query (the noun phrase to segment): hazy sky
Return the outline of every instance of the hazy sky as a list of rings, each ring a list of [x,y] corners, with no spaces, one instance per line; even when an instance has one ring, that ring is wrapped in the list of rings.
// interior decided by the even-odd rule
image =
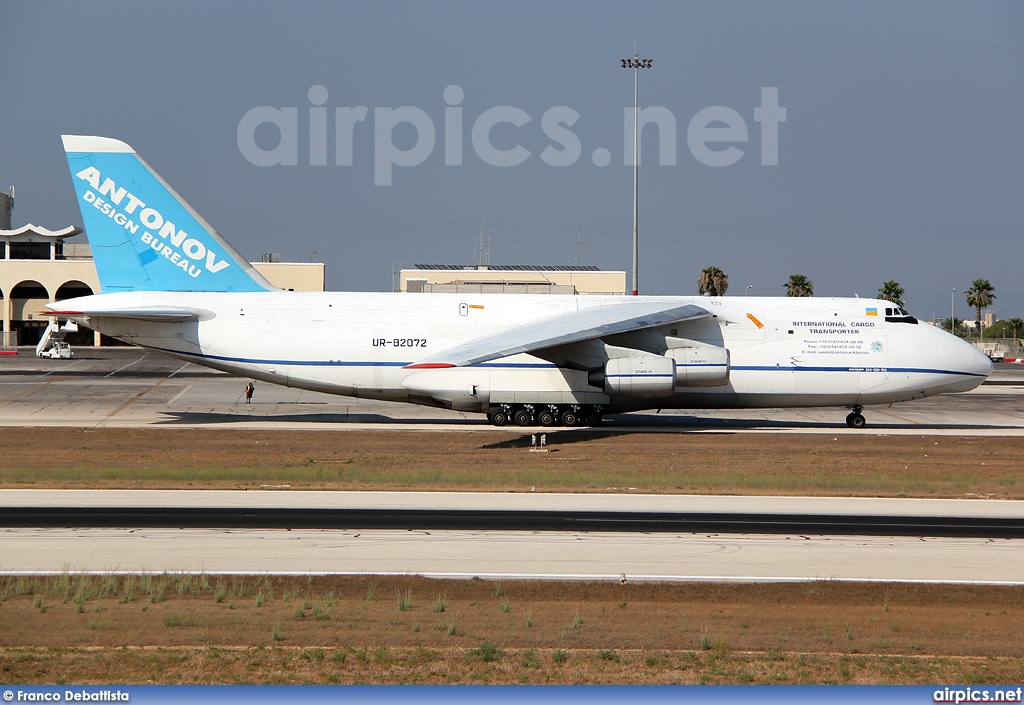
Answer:
[[[633,75],[619,64],[634,48],[655,63],[640,73],[640,103],[675,121],[674,131],[646,127],[640,174],[640,290],[647,294],[695,294],[700,268],[716,264],[730,276],[730,294],[781,295],[789,274],[811,277],[817,295],[875,295],[884,279],[904,285],[909,308],[921,317],[947,316],[954,286],[958,316],[972,317],[961,294],[977,276],[994,283],[999,317],[1024,316],[1024,277],[1020,276],[1024,200],[1024,2],[217,2],[0,2],[0,188],[16,185],[15,227],[30,221],[54,229],[81,222],[59,136],[63,133],[104,135],[127,141],[247,257],[278,251],[285,260],[308,261],[312,250],[327,264],[328,289],[389,291],[396,263],[475,263],[481,219],[492,232],[491,263],[574,264],[580,227],[583,264],[630,271],[632,215],[631,122]],[[763,164],[765,122],[754,121],[764,88],[775,88],[786,120],[778,125],[777,165]],[[244,126],[242,117],[267,115],[259,107],[294,108],[296,139],[292,150],[272,123]],[[257,166],[251,156],[288,161],[289,150],[297,163]],[[391,167],[391,185],[379,184],[391,161],[418,165]],[[323,116],[328,141],[321,145],[316,120]],[[399,118],[419,119],[420,131]]]

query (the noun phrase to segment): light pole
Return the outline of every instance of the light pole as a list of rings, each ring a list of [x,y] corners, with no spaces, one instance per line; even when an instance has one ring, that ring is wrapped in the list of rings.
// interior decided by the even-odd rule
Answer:
[[[747,285],[746,289],[745,290],[745,296],[746,296],[750,289],[753,288],[753,285]]]
[[[955,304],[955,298],[956,288],[953,288],[951,294],[951,307],[950,326],[950,330],[951,334],[955,335],[954,326],[954,315],[953,315]]]
[[[639,163],[638,144],[639,140],[638,123],[638,74],[640,68],[651,68],[654,60],[650,58],[642,59],[635,53],[633,58],[621,59],[622,68],[630,68],[634,70],[634,147],[633,210],[633,248],[632,271],[632,296],[638,296],[638,169]]]

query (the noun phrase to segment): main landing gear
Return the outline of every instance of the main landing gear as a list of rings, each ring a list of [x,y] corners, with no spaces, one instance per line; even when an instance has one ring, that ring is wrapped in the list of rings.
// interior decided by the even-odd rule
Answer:
[[[854,406],[851,413],[846,418],[846,423],[850,428],[861,429],[865,427],[866,423],[866,418],[861,414],[862,406]]]
[[[494,426],[504,426],[511,423],[517,426],[562,426],[566,427],[581,426],[599,426],[603,419],[603,411],[599,405],[503,405],[492,407],[487,417]]]

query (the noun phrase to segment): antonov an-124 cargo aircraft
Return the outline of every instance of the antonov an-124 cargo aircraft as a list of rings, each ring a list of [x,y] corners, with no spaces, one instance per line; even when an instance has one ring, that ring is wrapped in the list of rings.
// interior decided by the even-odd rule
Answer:
[[[935,327],[922,323],[889,301],[846,298],[526,295],[294,292],[275,289],[131,148],[119,140],[92,136],[64,136],[65,151],[102,289],[99,294],[49,304],[50,315],[65,317],[123,341],[226,372],[281,385],[355,397],[422,404],[485,414],[494,425],[599,425],[604,414],[667,408],[845,407],[852,410],[845,420],[852,428],[864,427],[863,407],[974,389],[992,372],[991,361],[972,346]]]

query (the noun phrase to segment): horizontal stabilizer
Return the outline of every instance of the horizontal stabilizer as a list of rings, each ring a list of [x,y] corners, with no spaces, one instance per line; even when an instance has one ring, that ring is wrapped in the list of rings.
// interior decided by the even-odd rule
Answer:
[[[199,309],[164,306],[157,306],[134,308],[67,310],[58,309],[56,304],[51,304],[56,308],[49,308],[40,315],[64,318],[105,317],[161,322],[182,322],[213,317],[214,313]]]
[[[669,306],[664,301],[642,300],[595,306],[560,313],[547,318],[508,329],[449,348],[435,355],[407,366],[411,369],[467,366],[522,353],[532,353],[556,346],[570,344],[617,334],[703,319],[711,316],[707,310],[692,304]]]

